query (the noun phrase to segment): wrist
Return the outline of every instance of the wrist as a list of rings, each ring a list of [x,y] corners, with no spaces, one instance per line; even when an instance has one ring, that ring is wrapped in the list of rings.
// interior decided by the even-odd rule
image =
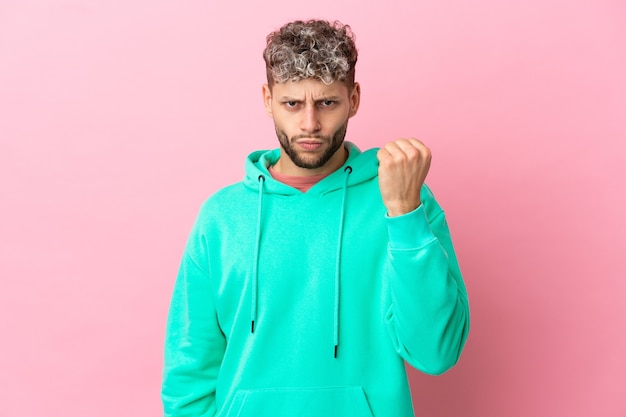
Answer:
[[[390,204],[386,206],[387,210],[387,215],[390,217],[395,217],[403,215],[411,212],[418,208],[421,204],[420,200],[411,204],[407,203]]]

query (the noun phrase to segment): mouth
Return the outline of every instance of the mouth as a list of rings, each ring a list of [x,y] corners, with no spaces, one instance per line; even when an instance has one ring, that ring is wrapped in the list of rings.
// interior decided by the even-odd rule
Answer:
[[[303,149],[309,151],[314,151],[320,149],[324,144],[324,142],[318,140],[310,139],[301,139],[296,142],[297,145]]]

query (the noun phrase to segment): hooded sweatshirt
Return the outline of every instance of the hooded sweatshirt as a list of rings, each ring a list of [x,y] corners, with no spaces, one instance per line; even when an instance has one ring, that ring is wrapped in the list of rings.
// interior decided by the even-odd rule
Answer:
[[[444,215],[427,186],[422,187],[420,208],[398,217],[387,216],[378,185],[376,148],[362,153],[352,143],[346,143],[349,154],[343,167],[318,182],[305,193],[272,179],[267,169],[279,159],[279,150],[254,152],[247,158],[245,180],[218,191],[203,204],[188,240],[173,293],[167,325],[162,393],[165,416],[270,417],[350,416],[355,417],[408,417],[414,415],[404,361],[426,374],[441,374],[457,363],[470,329],[468,300]]]

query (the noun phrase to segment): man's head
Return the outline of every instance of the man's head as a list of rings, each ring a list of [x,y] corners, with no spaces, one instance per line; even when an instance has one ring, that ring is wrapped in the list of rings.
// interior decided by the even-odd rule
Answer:
[[[305,175],[330,173],[342,165],[346,155],[343,143],[349,118],[356,114],[360,100],[360,85],[353,80],[357,55],[352,32],[347,25],[318,20],[305,21],[294,21],[267,36],[267,46],[264,52],[268,82],[263,88],[264,101],[267,113],[273,118],[278,138],[282,149],[281,159],[275,167],[285,173]]]

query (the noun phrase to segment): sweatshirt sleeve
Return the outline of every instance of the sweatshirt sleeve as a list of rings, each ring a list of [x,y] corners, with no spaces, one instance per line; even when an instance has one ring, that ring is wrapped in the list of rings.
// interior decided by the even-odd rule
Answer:
[[[389,241],[384,280],[386,285],[385,320],[390,337],[397,352],[413,367],[425,373],[436,375],[446,372],[457,362],[469,333],[469,308],[467,295],[444,214],[425,185],[422,194],[422,205],[412,212],[400,216],[387,218]]]
[[[210,286],[208,270],[208,259],[202,238],[193,230],[183,256],[173,292],[166,329],[162,391],[162,399],[165,417],[206,417],[215,415],[216,410],[215,397],[217,376],[225,349],[225,338],[219,327],[213,295]]]

